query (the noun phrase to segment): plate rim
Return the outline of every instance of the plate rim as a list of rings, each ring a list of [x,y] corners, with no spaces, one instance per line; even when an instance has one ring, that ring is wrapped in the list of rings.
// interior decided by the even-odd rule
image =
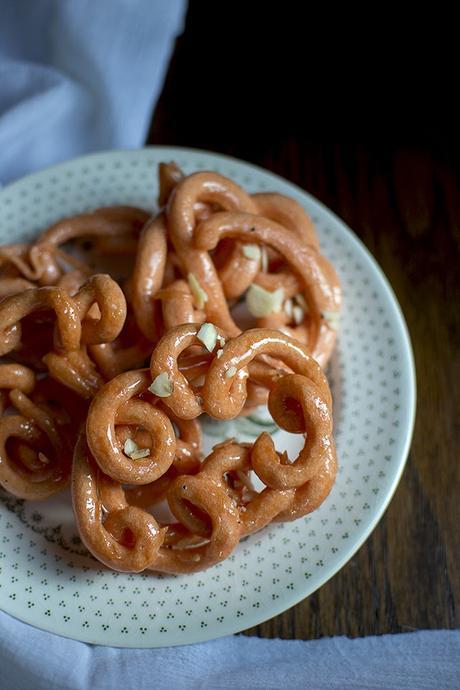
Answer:
[[[388,301],[401,336],[399,346],[404,355],[408,378],[406,422],[404,428],[404,437],[399,455],[399,464],[392,482],[380,503],[376,506],[371,519],[357,536],[348,549],[308,586],[286,594],[270,607],[270,612],[267,618],[267,608],[263,611],[251,613],[245,618],[243,626],[239,626],[236,618],[232,617],[229,622],[214,630],[210,636],[196,627],[186,643],[180,640],[161,644],[161,640],[145,640],[145,644],[129,644],[128,638],[124,644],[115,644],[98,640],[92,641],[75,637],[71,634],[58,633],[49,627],[34,624],[15,614],[9,612],[1,601],[1,610],[15,618],[37,629],[83,643],[120,648],[157,648],[189,645],[212,640],[233,634],[238,634],[273,618],[288,610],[310,596],[337,574],[365,543],[384,515],[395,493],[406,465],[412,441],[416,414],[416,370],[412,344],[408,327],[396,295],[382,268],[364,243],[340,217],[312,194],[287,178],[251,162],[225,154],[192,147],[153,145],[132,149],[113,149],[95,152],[75,157],[30,173],[0,188],[0,198],[7,193],[26,181],[60,169],[78,162],[99,157],[133,154],[151,151],[162,152],[167,156],[176,154],[203,155],[207,157],[221,159],[252,169],[255,173],[269,176],[276,182],[291,186],[297,193],[306,197],[321,208],[322,212],[334,222],[347,237],[361,256],[371,267]]]

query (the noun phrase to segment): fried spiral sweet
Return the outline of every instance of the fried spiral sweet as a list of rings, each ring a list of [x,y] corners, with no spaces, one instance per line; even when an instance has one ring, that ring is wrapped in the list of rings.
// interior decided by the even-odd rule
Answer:
[[[0,365],[0,388],[2,395],[9,389],[8,401],[2,398],[2,406],[5,410],[10,408],[14,414],[3,415],[0,419],[0,484],[6,489],[17,496],[31,500],[42,500],[62,490],[68,484],[72,463],[72,431],[69,427],[70,418],[64,418],[48,404],[50,398],[56,397],[56,391],[51,387],[48,391],[44,381],[36,383],[35,377],[32,371],[18,365]],[[33,400],[29,395],[37,388],[38,400]]]
[[[215,248],[219,240],[227,237],[250,240],[267,245],[278,252],[300,280],[303,286],[310,319],[309,347],[313,353],[318,342],[321,321],[325,312],[339,312],[341,304],[341,295],[337,277],[333,268],[312,246],[298,241],[292,233],[287,233],[283,227],[274,221],[250,214],[236,213],[216,213],[209,219],[202,222],[195,232],[195,247],[208,251]]]
[[[171,465],[175,455],[175,436],[173,427],[165,412],[138,398],[139,394],[146,392],[151,382],[151,378],[146,370],[125,372],[114,378],[101,389],[93,399],[88,412],[86,431],[88,444],[97,463],[106,474],[119,481],[134,484],[145,484],[153,481],[165,473]],[[152,447],[146,458],[132,460],[125,455],[116,437],[116,424],[140,426],[150,434]]]
[[[78,528],[83,542],[91,553],[104,564],[116,570],[128,572],[140,572],[150,565],[156,557],[160,546],[164,539],[165,530],[160,529],[155,519],[144,510],[127,504],[122,487],[102,473],[92,458],[87,447],[84,433],[81,433],[75,449],[72,476],[72,500]],[[105,504],[108,515],[103,522]]]
[[[206,315],[209,320],[232,334],[237,332],[236,327],[230,315],[224,292],[214,265],[208,253],[197,248],[194,241],[194,233],[196,225],[195,208],[198,203],[216,204],[220,207],[230,211],[257,211],[257,207],[249,196],[236,184],[216,173],[195,173],[180,181],[174,189],[169,200],[167,214],[170,231],[170,237],[184,272],[193,275],[199,283],[204,286],[207,297],[205,304]]]
[[[105,207],[56,222],[33,242],[0,247],[0,430],[0,485],[23,499],[44,500],[70,483],[76,526],[87,549],[105,566],[125,572],[191,573],[210,567],[230,556],[241,538],[277,521],[292,521],[318,508],[332,489],[338,466],[333,434],[331,393],[323,369],[334,347],[342,296],[336,271],[321,253],[313,222],[296,201],[278,193],[250,194],[224,176],[209,171],[185,175],[174,162],[159,165],[159,212],[155,214],[130,206]],[[232,420],[265,402],[275,423],[286,432],[303,436],[303,446],[295,459],[277,451],[270,435],[262,432],[251,444],[225,439],[203,459],[200,418],[203,413],[216,420]],[[107,273],[106,257],[113,257],[114,269]]]

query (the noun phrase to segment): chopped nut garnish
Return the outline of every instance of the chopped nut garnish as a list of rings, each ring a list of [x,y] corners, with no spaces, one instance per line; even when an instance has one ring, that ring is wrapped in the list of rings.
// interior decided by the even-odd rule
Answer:
[[[139,448],[136,442],[131,439],[132,438],[127,438],[124,445],[124,453],[128,456],[130,456],[132,452],[135,452]]]
[[[304,294],[299,293],[294,296],[294,299],[297,303],[304,310],[304,314],[309,312],[309,308],[307,303],[303,295]]]
[[[284,288],[279,288],[273,292],[268,291],[256,284],[252,284],[249,288],[246,295],[246,304],[249,311],[254,317],[263,317],[273,313],[278,313],[281,309],[284,298]]]
[[[304,317],[304,312],[301,306],[297,305],[296,304],[293,308],[293,315],[296,325],[299,325],[302,321]]]
[[[150,455],[150,449],[146,448],[142,448],[137,451],[133,452],[130,457],[134,460],[136,460],[144,458]]]
[[[197,338],[203,343],[209,352],[213,351],[216,345],[217,339],[217,331],[214,325],[210,323],[204,323],[200,328],[197,334]]]
[[[339,323],[340,317],[340,313],[335,311],[323,311],[322,314],[323,317],[331,328],[334,330],[337,330]]]
[[[259,246],[255,244],[245,244],[242,248],[243,255],[248,259],[257,261],[260,260],[261,252]]]
[[[218,349],[216,353],[217,358],[220,358],[222,355],[224,351],[222,350],[224,349]]]
[[[198,309],[203,309],[205,304],[208,300],[208,296],[204,289],[203,289],[193,273],[188,273],[188,283]]]
[[[236,473],[241,483],[242,484],[249,490],[254,491],[254,487],[251,480],[250,476],[246,475],[243,471],[237,469]]]
[[[50,464],[50,460],[49,459],[44,453],[40,452],[38,452],[38,459],[44,464]]]
[[[150,448],[139,448],[136,442],[132,438],[127,438],[124,445],[124,453],[129,457],[134,460],[140,459],[146,457],[150,455]]]
[[[148,390],[157,396],[162,398],[167,397],[171,395],[173,391],[173,384],[168,375],[167,372],[162,372],[157,376],[149,387]]]

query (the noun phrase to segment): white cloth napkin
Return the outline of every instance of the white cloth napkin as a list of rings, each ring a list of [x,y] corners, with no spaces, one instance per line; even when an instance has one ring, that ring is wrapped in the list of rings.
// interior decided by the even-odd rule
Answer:
[[[196,645],[155,649],[119,649],[90,645],[60,637],[27,626],[4,614],[0,614],[0,687],[4,690],[144,690],[150,689],[187,690],[348,690],[380,689],[391,690],[448,690],[460,688],[460,631],[428,631],[351,640],[345,637],[329,638],[309,642],[299,641],[269,640],[237,636]]]
[[[185,0],[4,0],[0,4],[0,183],[5,183],[40,168],[90,151],[139,146],[144,142],[154,103],[159,95],[174,40],[182,26],[185,9]],[[439,631],[353,640],[337,638],[306,642],[256,639],[239,636],[193,646],[154,650],[119,649],[88,645],[42,632],[0,612],[0,690],[85,690],[162,688],[191,690],[195,688],[224,689],[376,688],[437,689],[460,687],[460,632]]]
[[[0,180],[2,184],[48,165],[92,151],[119,148],[138,147],[144,143],[153,107],[160,93],[175,38],[182,28],[186,5],[185,0],[6,0],[0,3]]]

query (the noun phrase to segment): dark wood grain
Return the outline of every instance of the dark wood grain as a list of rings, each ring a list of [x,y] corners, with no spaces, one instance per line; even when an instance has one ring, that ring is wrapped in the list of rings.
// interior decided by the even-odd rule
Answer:
[[[291,11],[288,23],[281,17],[268,18],[264,25],[224,3],[191,3],[184,35],[179,40],[150,132],[149,143],[191,146],[234,155],[276,172],[314,194],[349,224],[377,259],[392,285],[405,314],[413,344],[417,369],[418,401],[415,432],[406,470],[388,511],[364,546],[336,576],[309,598],[283,614],[246,633],[270,637],[309,639],[327,635],[357,636],[431,628],[452,628],[460,625],[460,465],[459,460],[460,438],[460,173],[458,140],[454,137],[458,113],[449,97],[441,99],[449,56],[441,55],[436,79],[434,68],[403,59],[402,48],[382,63],[380,37],[356,44],[359,35],[333,36],[334,52]]]

